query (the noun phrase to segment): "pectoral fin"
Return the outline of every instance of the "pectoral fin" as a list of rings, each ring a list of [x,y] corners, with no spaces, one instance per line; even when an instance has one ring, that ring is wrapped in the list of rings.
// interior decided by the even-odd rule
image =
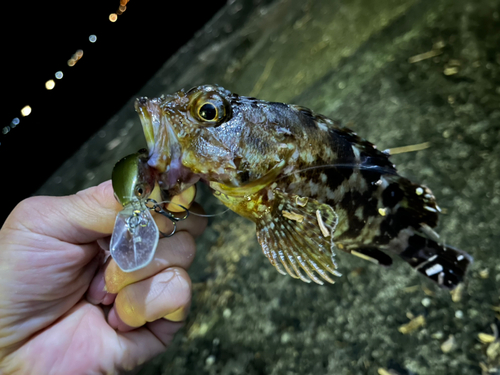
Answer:
[[[243,186],[229,186],[225,184],[212,181],[209,184],[211,188],[221,193],[234,197],[242,197],[249,196],[258,192],[276,180],[277,176],[282,172],[286,165],[284,159],[276,165],[266,174],[262,177]]]
[[[306,282],[314,281],[319,284],[323,284],[321,278],[333,284],[335,282],[329,275],[342,276],[337,270],[337,266],[334,260],[334,245],[332,237],[338,221],[338,217],[332,207],[312,199],[306,200],[295,195],[290,195],[274,189],[272,208],[257,223],[257,236],[264,253],[281,274],[287,273]]]

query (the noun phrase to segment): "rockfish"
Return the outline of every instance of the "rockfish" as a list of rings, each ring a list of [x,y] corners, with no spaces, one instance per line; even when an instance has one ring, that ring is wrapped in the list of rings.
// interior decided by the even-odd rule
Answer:
[[[338,249],[386,266],[392,263],[391,255],[398,255],[418,271],[443,287],[452,289],[462,281],[472,257],[464,252],[441,243],[438,234],[432,229],[437,225],[439,210],[435,198],[429,188],[400,176],[388,155],[341,124],[301,106],[265,101],[238,95],[220,87],[206,85],[154,99],[140,98],[136,100],[135,107],[140,117],[149,150],[148,165],[153,171],[161,188],[171,196],[178,194],[200,180],[206,182],[220,201],[236,213],[255,222],[258,240],[266,257],[279,272],[307,282],[334,282],[332,275],[340,276],[334,256]]]

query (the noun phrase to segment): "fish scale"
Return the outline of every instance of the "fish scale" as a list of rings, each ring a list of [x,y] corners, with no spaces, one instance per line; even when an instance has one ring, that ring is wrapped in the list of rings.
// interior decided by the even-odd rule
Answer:
[[[136,109],[140,116],[149,149],[148,167],[153,169],[161,188],[172,197],[200,180],[210,185],[219,200],[235,212],[257,223],[257,237],[265,255],[276,268],[304,281],[334,282],[329,275],[340,276],[334,258],[336,250],[341,250],[382,265],[391,265],[391,255],[398,255],[423,275],[445,288],[453,289],[463,280],[472,258],[469,254],[442,243],[433,229],[437,224],[439,209],[430,190],[399,175],[388,154],[377,150],[374,145],[340,123],[301,106],[265,101],[238,95],[218,86],[202,85],[157,99],[140,98],[136,102]]]

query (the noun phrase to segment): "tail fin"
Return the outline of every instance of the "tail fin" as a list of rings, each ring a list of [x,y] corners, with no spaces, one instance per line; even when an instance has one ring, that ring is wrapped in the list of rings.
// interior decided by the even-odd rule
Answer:
[[[441,286],[452,290],[463,280],[468,267],[473,261],[473,257],[461,250],[448,246],[440,244],[433,240],[414,233],[408,240],[408,245],[404,251],[399,255],[414,268]]]

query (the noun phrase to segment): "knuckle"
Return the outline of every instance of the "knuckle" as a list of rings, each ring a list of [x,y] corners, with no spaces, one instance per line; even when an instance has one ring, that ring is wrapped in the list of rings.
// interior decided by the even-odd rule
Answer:
[[[173,271],[174,275],[171,280],[169,284],[169,292],[171,296],[175,298],[175,302],[179,305],[178,307],[183,306],[190,302],[191,298],[191,291],[192,287],[190,277],[184,269],[175,267]]]
[[[173,306],[175,310],[176,309],[185,306],[190,303],[191,299],[191,281],[188,274],[184,269],[175,267],[172,271],[174,274],[170,281],[168,282],[168,286],[165,290],[166,296],[169,300],[169,305]]]
[[[153,293],[151,301],[146,301],[145,308],[145,320],[150,322],[158,319],[174,311],[184,308],[190,304],[191,300],[191,281],[185,269],[173,267],[166,272],[156,277],[155,283],[158,287],[163,283],[163,289],[159,294]]]

